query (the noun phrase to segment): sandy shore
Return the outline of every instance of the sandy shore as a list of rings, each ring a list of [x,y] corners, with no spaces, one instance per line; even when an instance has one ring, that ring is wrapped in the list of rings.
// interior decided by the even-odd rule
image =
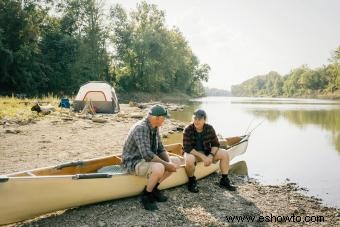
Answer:
[[[218,181],[218,174],[214,174],[198,182],[201,189],[200,193],[194,195],[186,191],[185,185],[164,191],[171,198],[168,202],[159,204],[160,210],[156,212],[149,212],[142,209],[137,197],[105,202],[57,212],[15,224],[15,226],[148,226],[156,225],[161,226],[230,226],[237,225],[262,226],[291,225],[330,226],[340,226],[340,210],[321,205],[318,199],[308,197],[302,194],[300,189],[293,183],[280,186],[264,186],[244,176],[232,175],[232,179],[239,187],[237,192],[228,192],[221,189],[214,183]],[[99,115],[94,118],[67,112],[56,112],[45,116],[34,122],[19,122],[8,120],[0,120],[0,174],[7,174],[12,172],[58,164],[71,161],[94,158],[107,155],[121,153],[123,143],[129,129],[135,122],[146,114],[146,110],[127,105],[121,105],[121,113],[113,115]],[[160,131],[164,134],[182,127],[183,123],[168,119]],[[228,221],[228,216],[255,217],[254,221]],[[324,222],[304,222],[305,217],[320,216],[324,218]],[[296,217],[290,222],[275,222],[275,217],[281,220],[278,216]],[[297,218],[301,216],[301,223]],[[95,121],[106,121],[101,123]]]

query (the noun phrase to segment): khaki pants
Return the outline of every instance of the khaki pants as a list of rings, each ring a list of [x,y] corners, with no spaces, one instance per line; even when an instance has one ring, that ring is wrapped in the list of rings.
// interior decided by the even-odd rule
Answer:
[[[138,163],[136,164],[135,169],[135,175],[140,176],[149,176],[151,172],[151,165],[156,162],[147,162],[143,159]],[[178,159],[177,157],[169,156],[170,162],[174,163],[173,159]]]

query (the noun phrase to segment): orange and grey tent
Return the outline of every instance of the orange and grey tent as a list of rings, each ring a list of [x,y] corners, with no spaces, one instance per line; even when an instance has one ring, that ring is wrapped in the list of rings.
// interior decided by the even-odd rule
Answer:
[[[119,105],[117,97],[114,89],[111,85],[106,82],[100,81],[91,81],[81,86],[75,99],[73,103],[73,107],[75,111],[79,111],[83,110],[87,103],[89,103],[96,113],[114,113],[119,112]]]

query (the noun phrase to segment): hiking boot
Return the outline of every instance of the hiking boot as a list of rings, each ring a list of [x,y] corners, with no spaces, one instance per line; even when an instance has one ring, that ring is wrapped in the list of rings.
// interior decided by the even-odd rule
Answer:
[[[144,209],[152,211],[158,210],[158,208],[155,201],[154,197],[152,193],[146,191],[146,187],[142,193],[141,198],[141,202],[144,208]]]
[[[199,191],[197,184],[197,181],[195,177],[189,177],[188,188],[189,191],[193,193],[198,193]]]
[[[155,200],[158,202],[166,202],[168,199],[159,189],[155,187],[152,192],[153,195]]]
[[[224,188],[230,191],[236,191],[236,187],[233,185],[231,183],[229,179],[230,178],[225,177],[227,178],[221,178],[220,183],[219,181],[219,186],[222,188]]]

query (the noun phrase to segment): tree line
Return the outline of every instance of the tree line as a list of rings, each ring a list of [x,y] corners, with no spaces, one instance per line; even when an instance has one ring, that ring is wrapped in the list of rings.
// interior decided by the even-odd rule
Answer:
[[[30,95],[37,95],[50,93],[71,95],[77,91],[80,85],[88,81],[104,80],[115,86],[120,91],[170,92],[178,90],[191,95],[202,95],[204,91],[201,81],[207,81],[210,69],[209,65],[201,64],[181,32],[176,27],[168,28],[165,24],[165,12],[159,9],[155,5],[144,2],[137,4],[136,9],[129,12],[117,4],[111,7],[109,12],[105,12],[105,1],[91,0],[0,0],[0,93],[3,95],[15,93],[24,93]]]
[[[232,86],[231,91],[233,96],[269,96],[276,97],[280,96],[291,97],[308,97],[329,94],[333,93],[339,89],[340,89],[340,45],[332,54],[331,58],[329,60],[329,64],[315,69],[312,69],[305,65],[292,70],[289,74],[282,76],[279,73],[272,71],[265,75],[258,75],[238,85]]]

